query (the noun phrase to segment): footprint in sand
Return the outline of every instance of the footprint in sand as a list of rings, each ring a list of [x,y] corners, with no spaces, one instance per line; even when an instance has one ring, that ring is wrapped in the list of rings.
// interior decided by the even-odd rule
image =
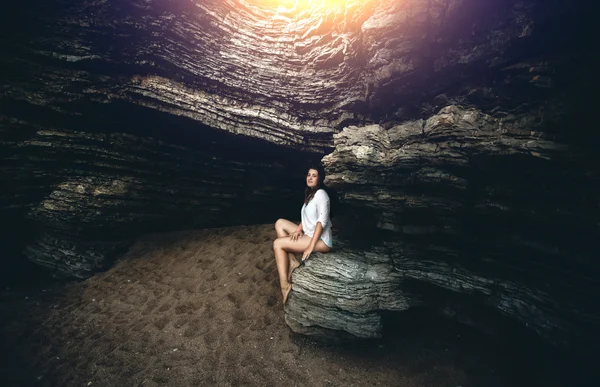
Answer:
[[[168,323],[169,323],[169,319],[166,317],[162,317],[155,321],[154,320],[154,324],[159,330],[163,330]]]
[[[204,340],[207,345],[211,345],[218,341],[218,335],[214,332],[209,332],[204,335]]]
[[[228,293],[226,297],[230,301],[237,307],[239,307],[240,303],[238,296],[235,295],[231,293]]]
[[[188,324],[187,328],[184,330],[183,335],[188,338],[196,337],[204,334],[208,331],[209,325],[205,322],[201,320],[197,319],[192,319]]]
[[[199,308],[190,303],[182,303],[184,304],[180,304],[175,307],[175,313],[179,315],[179,314],[190,313],[198,309]]]
[[[255,268],[259,269],[260,270],[264,273],[270,272],[270,269],[268,263],[269,263],[268,261],[263,259],[255,264]]]
[[[135,292],[137,293],[129,293],[125,295],[122,299],[123,302],[132,305],[137,306],[141,306],[145,304],[148,299],[148,295],[143,293],[139,293]]]
[[[181,317],[175,321],[174,326],[176,328],[180,328],[186,324],[187,324],[188,320],[188,318],[186,317]]]
[[[168,311],[170,308],[171,310],[171,304],[167,303],[164,304],[158,309],[159,310],[157,311],[162,313]]]
[[[214,318],[217,314],[214,308],[211,304],[207,304],[207,305],[205,308],[203,315],[203,317],[210,319]]]
[[[233,315],[232,315],[235,321],[244,321],[248,319],[247,315],[246,314],[243,310],[239,309],[233,312]]]
[[[228,342],[232,343],[235,342],[236,338],[239,337],[239,331],[237,330],[230,330],[226,332],[226,335],[228,339]]]

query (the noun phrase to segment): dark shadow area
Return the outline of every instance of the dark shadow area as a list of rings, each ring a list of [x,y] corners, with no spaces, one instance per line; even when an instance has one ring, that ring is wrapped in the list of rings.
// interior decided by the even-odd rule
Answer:
[[[22,211],[2,211],[0,214],[5,215],[0,221],[0,262],[2,266],[0,272],[0,289],[9,288],[29,288],[36,289],[40,286],[44,286],[53,281],[48,273],[39,266],[29,261],[22,253],[22,247],[32,238],[32,230],[30,222],[26,221],[23,217]]]
[[[7,254],[3,252],[4,257],[2,263],[3,267],[0,273],[0,288],[36,288],[56,282],[50,277],[49,273],[44,270],[38,265],[31,262],[19,252],[15,252],[12,254]]]
[[[232,161],[277,162],[287,165],[298,165],[299,160],[308,164],[319,160],[326,153],[310,153],[279,145],[257,138],[233,134],[223,130],[204,125],[193,119],[162,112],[158,110],[121,101],[108,103],[95,103],[91,101],[83,101],[79,103],[70,103],[63,112],[17,100],[1,98],[0,103],[0,112],[14,118],[42,128],[52,127],[63,130],[82,131],[92,133],[116,134],[123,133],[154,139],[170,144],[183,146],[191,150],[210,153],[218,157],[226,157]],[[8,131],[2,135],[13,141],[25,139],[35,134],[35,127],[27,131],[20,129],[17,133]]]
[[[9,306],[6,302],[11,296],[17,294],[23,304],[28,304],[31,294],[50,294],[50,289],[66,286],[67,281],[55,279],[45,270],[38,265],[31,262],[18,251],[14,250],[15,243],[10,253],[6,249],[2,253],[2,269],[0,273],[0,320],[5,321],[10,320],[19,321],[21,313]],[[23,355],[22,348],[15,344],[12,337],[3,332],[0,336],[0,379],[0,385],[14,387],[38,387],[42,385],[30,360]],[[28,332],[31,337],[41,327],[29,327]],[[46,297],[37,301],[46,301],[50,298]],[[13,326],[19,324],[21,322],[14,322]]]
[[[2,364],[0,367],[0,373],[1,377],[0,382],[7,386],[16,387],[28,387],[39,386],[40,384],[29,366],[28,362],[18,356],[14,356],[15,349],[6,343],[5,342],[4,338],[1,338],[0,345],[5,349],[14,353],[12,354],[6,354],[3,350],[3,354],[0,357]]]
[[[510,320],[490,311],[481,313],[494,313],[487,317],[493,319],[496,332],[492,335],[467,325],[426,307],[414,307],[404,312],[383,312],[384,330],[382,339],[331,344],[313,340],[297,334],[293,339],[298,343],[319,348],[333,357],[343,357],[352,362],[367,358],[392,369],[403,369],[406,375],[426,373],[431,376],[432,386],[440,385],[440,364],[444,364],[449,368],[463,369],[471,381],[466,386],[563,387],[593,387],[597,380],[592,358],[568,354],[551,347],[529,331]]]
[[[469,370],[469,374],[474,377],[474,385],[483,386],[487,385],[482,378],[486,367],[491,367],[498,378],[498,382],[503,381],[515,386],[531,387],[538,386],[592,386],[597,379],[592,377],[594,370],[591,363],[592,358],[580,355],[569,354],[549,345],[532,332],[512,320],[480,305],[478,322],[487,324],[479,327],[469,326],[459,321],[461,317],[457,315],[449,318],[441,313],[425,307],[414,307],[404,312],[388,313],[384,315],[384,341],[400,350],[405,347],[422,346],[436,349],[442,352],[448,351],[457,353],[454,361]]]

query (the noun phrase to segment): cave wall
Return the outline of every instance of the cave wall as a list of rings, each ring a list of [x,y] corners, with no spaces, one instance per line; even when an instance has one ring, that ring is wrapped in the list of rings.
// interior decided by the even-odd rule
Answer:
[[[595,201],[600,191],[597,166],[588,164],[593,156],[545,137],[543,133],[524,130],[528,123],[513,119],[496,119],[477,110],[448,106],[427,120],[411,121],[386,129],[378,125],[346,128],[334,136],[336,150],[323,158],[329,186],[337,191],[343,208],[337,235],[342,247],[327,255],[321,255],[296,274],[294,295],[287,310],[286,320],[294,330],[317,337],[344,338],[344,333],[359,337],[380,337],[383,326],[381,310],[401,311],[416,306],[425,306],[488,333],[503,335],[501,324],[493,324],[481,311],[493,310],[499,315],[507,316],[556,346],[577,353],[593,354],[600,339],[597,329],[600,319],[594,295],[598,293],[600,272],[596,263],[595,242],[600,237],[597,222],[599,213]]]
[[[13,120],[3,117],[5,159],[2,166],[4,185],[3,222],[5,229],[14,229],[6,236],[20,239],[25,257],[49,269],[54,275],[85,278],[97,271],[106,269],[116,255],[129,246],[133,238],[145,233],[196,227],[219,227],[240,224],[269,223],[282,214],[293,217],[286,203],[301,200],[299,181],[304,171],[288,162],[303,163],[311,157],[286,152],[287,161],[283,161],[279,150],[268,144],[244,141],[206,129],[201,137],[183,133],[197,127],[181,119],[164,118],[161,123],[154,111],[140,112],[152,117],[145,123],[149,125],[178,125],[180,129],[172,129],[163,139],[117,131],[112,133],[77,131],[60,128],[40,127],[30,122]],[[11,132],[15,135],[12,140],[7,140]]]

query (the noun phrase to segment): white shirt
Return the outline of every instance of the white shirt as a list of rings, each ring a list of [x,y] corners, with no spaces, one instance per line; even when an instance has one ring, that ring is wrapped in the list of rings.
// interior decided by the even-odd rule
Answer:
[[[316,228],[317,222],[321,222],[323,229],[320,239],[329,247],[333,247],[332,242],[332,225],[330,219],[330,202],[329,197],[325,190],[319,189],[315,194],[308,204],[304,204],[301,210],[301,216],[303,232],[309,237],[313,236]]]

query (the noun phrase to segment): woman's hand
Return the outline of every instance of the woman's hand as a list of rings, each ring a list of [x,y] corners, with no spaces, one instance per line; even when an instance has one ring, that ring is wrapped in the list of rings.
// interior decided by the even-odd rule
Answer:
[[[310,256],[314,249],[314,247],[310,245],[309,245],[304,252],[302,257],[302,261],[303,261],[307,260]]]
[[[300,236],[302,236],[302,233],[297,231],[296,231],[290,235],[290,239],[294,242],[297,241]]]

